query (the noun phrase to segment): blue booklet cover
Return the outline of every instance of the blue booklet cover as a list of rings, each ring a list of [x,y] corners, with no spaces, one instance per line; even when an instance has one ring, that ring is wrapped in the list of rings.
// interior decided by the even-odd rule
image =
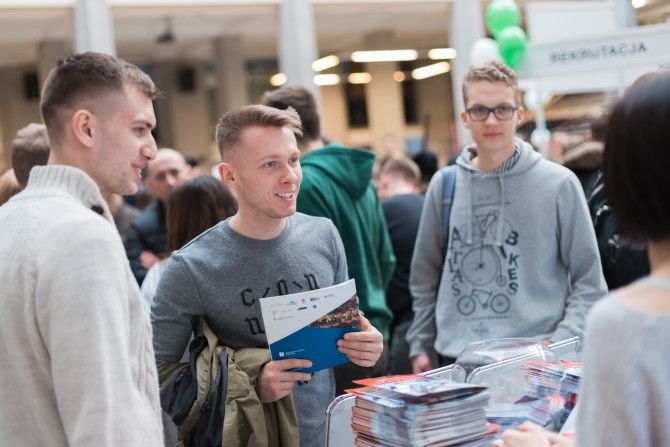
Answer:
[[[277,360],[292,358],[306,359],[312,361],[312,368],[298,368],[297,370],[310,373],[348,362],[348,357],[338,351],[336,341],[344,336],[347,332],[360,331],[361,327],[355,281],[353,279],[334,286],[300,293],[264,298],[260,299],[261,310],[272,359]]]

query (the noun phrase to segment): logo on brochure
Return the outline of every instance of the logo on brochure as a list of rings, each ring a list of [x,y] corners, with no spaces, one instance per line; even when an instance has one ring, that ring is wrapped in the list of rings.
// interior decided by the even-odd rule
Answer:
[[[288,305],[297,305],[298,303],[296,301],[292,300],[288,302]]]
[[[284,352],[279,352],[279,357],[284,357]]]
[[[305,305],[304,307],[300,307],[297,309],[298,311],[302,310],[306,310],[307,308]]]
[[[310,300],[310,302],[318,301],[320,299],[317,297],[311,297]]]

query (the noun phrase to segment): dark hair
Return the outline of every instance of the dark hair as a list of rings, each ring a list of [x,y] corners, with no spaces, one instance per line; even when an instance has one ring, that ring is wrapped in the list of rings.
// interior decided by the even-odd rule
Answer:
[[[609,117],[607,114],[603,114],[592,121],[590,126],[591,138],[594,141],[600,142],[604,142],[607,134],[607,128]]]
[[[509,87],[513,88],[515,95],[516,103],[520,104],[520,97],[518,89],[518,78],[515,72],[509,67],[502,62],[497,60],[492,60],[483,64],[470,66],[463,77],[462,90],[464,104],[467,106],[467,94],[470,83],[479,81],[496,82],[502,82]]]
[[[58,61],[57,66],[50,71],[43,88],[41,98],[41,111],[43,119],[48,129],[52,143],[57,143],[62,135],[65,120],[69,117],[62,115],[68,112],[73,113],[76,109],[84,108],[94,111],[104,106],[107,101],[101,101],[101,97],[110,93],[122,91],[125,84],[136,86],[150,98],[155,99],[159,92],[150,77],[136,66],[125,61],[103,53],[86,52],[74,55]]]
[[[413,161],[417,164],[421,172],[421,182],[429,182],[432,177],[439,168],[438,165],[438,159],[436,154],[429,151],[417,153],[413,158]]]
[[[11,143],[11,157],[12,165],[17,180],[21,188],[25,188],[28,181],[30,170],[37,165],[46,165],[49,157],[50,147],[48,134],[45,125],[41,124],[31,123],[17,132],[17,135]]]
[[[291,107],[297,111],[302,123],[303,135],[297,139],[299,144],[305,141],[313,141],[321,138],[320,129],[320,118],[314,96],[304,87],[297,85],[289,85],[270,91],[265,92],[261,100],[262,104],[279,109],[284,110]]]
[[[239,142],[243,130],[247,127],[253,126],[274,127],[280,128],[285,127],[289,128],[297,137],[302,135],[302,130],[300,118],[294,109],[290,107],[285,110],[281,110],[271,107],[263,105],[248,105],[240,107],[229,112],[222,116],[217,124],[215,134],[222,160],[225,160],[224,154],[233,146]]]
[[[184,182],[177,187],[169,198],[166,211],[167,233],[167,246],[169,251],[178,250],[204,231],[233,215],[237,212],[238,205],[230,191],[220,180],[208,175],[204,175]]]
[[[610,117],[603,158],[603,167],[606,192],[608,196],[622,235],[636,241],[659,241],[670,235],[670,185],[667,172],[670,161],[670,134],[667,129],[670,118],[670,71],[661,71],[644,75],[633,84],[613,109]]]

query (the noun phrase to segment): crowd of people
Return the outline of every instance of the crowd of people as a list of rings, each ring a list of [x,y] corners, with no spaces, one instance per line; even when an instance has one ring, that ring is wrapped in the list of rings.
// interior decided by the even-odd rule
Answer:
[[[156,124],[152,101],[160,93],[151,78],[129,62],[99,53],[81,53],[58,62],[43,86],[40,106],[44,124],[31,124],[19,131],[12,145],[12,169],[0,177],[0,415],[0,445],[110,445],[272,445],[323,446],[326,439],[326,409],[333,398],[354,386],[353,380],[395,374],[423,373],[454,362],[469,342],[495,338],[532,337],[549,344],[578,335],[586,341],[584,381],[576,444],[664,445],[669,444],[670,388],[662,381],[669,367],[663,342],[668,317],[670,209],[663,193],[666,137],[662,126],[670,117],[670,71],[642,76],[599,124],[594,140],[573,153],[597,152],[597,163],[586,172],[567,155],[559,163],[546,159],[514,133],[525,117],[515,72],[498,60],[468,68],[462,82],[465,109],[459,118],[473,137],[450,166],[439,170],[433,153],[377,160],[373,152],[325,140],[315,99],[303,86],[286,86],[264,93],[260,104],[231,109],[220,118],[214,134],[221,158],[217,176],[196,174],[191,160],[173,148],[158,148],[151,133]],[[271,359],[260,307],[261,298],[327,287],[355,278],[362,331],[346,333],[336,344],[350,362],[310,374],[298,370],[312,366],[308,359]],[[527,423],[502,435],[506,447],[567,444],[574,442]],[[648,250],[618,250],[629,240],[646,243]],[[631,282],[608,297],[607,291]]]

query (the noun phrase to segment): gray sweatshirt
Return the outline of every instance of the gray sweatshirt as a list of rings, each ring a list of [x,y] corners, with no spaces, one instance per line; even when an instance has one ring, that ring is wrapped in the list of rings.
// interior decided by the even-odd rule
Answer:
[[[191,332],[190,320],[192,315],[203,315],[221,343],[232,348],[252,347],[264,349],[268,346],[260,310],[259,298],[295,293],[326,287],[346,281],[348,277],[345,253],[339,234],[330,220],[297,213],[287,218],[286,229],[277,237],[270,240],[259,240],[248,238],[234,231],[226,220],[210,229],[173,254],[159,282],[152,306],[152,323],[154,330],[154,346],[158,364],[179,361],[189,341]],[[295,384],[293,393],[299,425],[301,446],[322,446],[325,442],[325,410],[335,394],[334,378],[331,369],[315,372],[309,382]]]
[[[583,336],[585,317],[592,304],[607,293],[602,273],[593,227],[579,181],[571,171],[542,157],[527,143],[516,138],[515,144],[519,153],[518,160],[508,170],[502,169],[487,174],[474,168],[470,162],[470,147],[466,147],[457,161],[458,169],[449,225],[449,239],[446,260],[443,255],[442,214],[442,175],[438,172],[433,178],[427,192],[412,263],[410,281],[415,317],[407,336],[412,356],[426,353],[431,345],[444,356],[455,357],[472,341],[506,337],[535,337],[557,341],[574,336]]]

